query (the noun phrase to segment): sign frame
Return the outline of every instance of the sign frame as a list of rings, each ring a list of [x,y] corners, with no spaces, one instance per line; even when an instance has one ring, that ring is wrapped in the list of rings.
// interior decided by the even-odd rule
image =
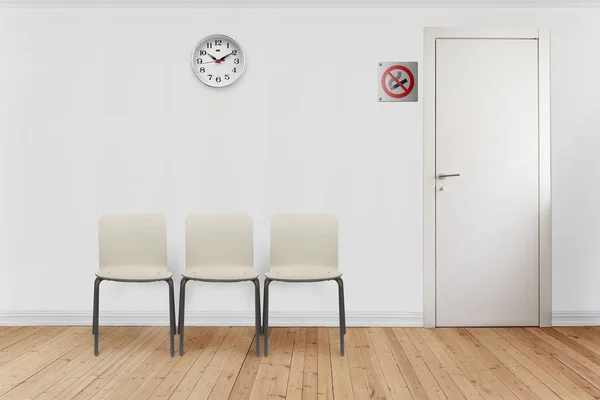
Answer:
[[[378,78],[377,82],[378,88],[378,102],[418,102],[418,62],[378,62]]]

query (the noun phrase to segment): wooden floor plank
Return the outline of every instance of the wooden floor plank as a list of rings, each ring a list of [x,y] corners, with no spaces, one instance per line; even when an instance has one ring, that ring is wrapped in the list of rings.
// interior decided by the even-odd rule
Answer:
[[[511,344],[502,338],[499,342],[500,347],[524,367],[538,380],[554,393],[558,398],[563,399],[575,400],[577,397],[569,389],[547,372],[533,360],[524,354]],[[494,331],[494,335],[499,336]]]
[[[580,344],[588,349],[592,351],[597,355],[600,355],[600,339],[594,335],[590,335],[590,332],[585,329],[570,327],[555,327],[554,329],[558,332],[564,335]]]
[[[408,387],[401,373],[398,365],[387,342],[387,338],[381,328],[367,328],[367,337],[369,342],[369,346],[373,349],[379,361],[384,380],[388,388],[393,399],[412,399]]]
[[[359,328],[348,328],[345,338],[346,354],[345,356],[347,359],[354,398],[357,399],[366,399],[370,398],[371,394],[364,366],[361,357],[359,348],[355,336],[355,331]]]
[[[318,398],[318,332],[316,328],[308,328],[306,336],[306,345],[303,378],[303,387],[302,400],[312,400]]]
[[[223,341],[213,357],[210,361],[201,377],[190,394],[189,398],[201,400],[208,399],[218,379],[234,349],[241,332],[236,329],[231,329]]]
[[[478,328],[469,330],[473,336],[489,350],[507,367],[535,394],[540,398],[544,399],[561,400],[554,391],[556,389],[561,393],[569,393],[562,385],[553,379],[547,379],[547,383],[542,381],[546,376],[544,372],[534,363],[526,357],[517,352],[512,351],[512,347],[492,330],[487,328]],[[515,354],[518,358],[514,358]]]
[[[210,395],[209,399],[216,400],[227,399],[230,395],[242,365],[250,349],[249,349],[255,338],[255,327],[247,327],[245,328],[241,328],[241,332],[230,356],[217,381],[213,390]]]
[[[271,345],[269,358],[255,356],[254,327],[189,327],[186,337],[186,355],[171,358],[169,352],[168,327],[101,327],[100,356],[93,356],[93,337],[89,327],[0,327],[0,342],[6,345],[0,352],[4,364],[0,366],[0,398],[12,400],[41,399],[193,399],[230,400],[265,399],[403,399],[453,398],[583,400],[600,399],[600,327],[517,328],[448,328],[438,329],[406,328],[349,328],[345,337],[346,357],[339,357],[339,328],[271,328]]]
[[[129,356],[132,349],[136,348],[141,340],[154,330],[154,328],[144,328],[140,330],[136,328],[124,328],[123,333],[122,340],[116,340],[107,345],[100,345],[100,353],[98,357],[94,357],[91,351],[89,357],[85,364],[85,368],[77,369],[59,384],[45,391],[38,399],[72,399],[94,382],[100,376],[115,363],[122,359]],[[167,335],[165,330],[163,330],[164,334],[163,338]]]
[[[352,384],[349,370],[348,361],[346,356],[342,357],[340,354],[340,334],[339,328],[329,328],[330,356],[331,360],[333,388],[334,397],[336,400],[341,399],[354,399]]]
[[[24,381],[8,393],[7,397],[24,400],[31,399],[36,397],[49,387],[75,369],[78,368],[81,360],[88,358],[93,345],[88,336],[88,340],[84,340],[50,364],[33,376]],[[105,339],[116,331],[117,327],[102,327],[101,333]]]
[[[263,358],[257,372],[254,385],[250,394],[250,399],[255,400],[263,400],[268,397],[270,386],[277,373],[276,360],[273,356],[273,354],[277,354],[283,337],[284,329],[282,328],[269,328],[269,356]]]
[[[253,342],[248,350],[247,354],[230,395],[229,399],[234,400],[249,400],[252,389],[254,385],[262,357],[255,357],[255,343]],[[259,338],[260,341],[263,338]]]
[[[24,353],[12,361],[7,363],[0,368],[0,396],[11,390],[21,383],[47,367],[73,348],[85,341],[89,343],[89,329],[86,327],[72,327],[61,332],[63,333],[50,339],[37,349],[30,351]]]
[[[407,356],[391,328],[383,328],[384,332],[391,350],[402,375],[403,376],[412,397],[417,400],[428,399],[427,393],[423,387]]]
[[[466,329],[460,328],[455,331],[459,336],[482,360],[488,368],[490,368],[519,399],[532,400],[539,398],[500,361]]]
[[[539,331],[547,335],[557,341],[561,343],[573,352],[577,353],[587,359],[586,364],[590,362],[594,365],[594,372],[600,375],[600,355],[589,348],[580,343],[576,340],[565,335],[552,328],[540,328]]]
[[[556,349],[561,352],[572,358],[591,372],[586,379],[590,380],[595,385],[600,388],[600,366],[596,362],[592,360],[582,352],[580,348],[584,347],[565,337],[567,343],[565,343],[554,335],[540,329],[535,329],[527,328],[527,331],[542,339]]]
[[[366,375],[369,388],[371,393],[369,398],[376,399],[393,399],[389,388],[385,382],[385,378],[375,351],[370,344],[367,330],[364,328],[357,328],[354,332],[354,338],[357,344]]]
[[[135,390],[131,395],[130,398],[137,399],[149,399],[165,378],[178,363],[183,359],[176,354],[173,358],[164,354],[156,357],[161,360],[159,363],[155,363],[149,374],[145,377],[143,381]],[[200,330],[189,329],[185,337],[187,348],[195,341],[200,333]],[[156,352],[160,351],[158,348]]]
[[[165,399],[171,396],[185,376],[217,331],[217,328],[211,327],[186,327],[186,333],[191,333],[189,338],[187,334],[185,336],[185,347],[186,351],[179,361],[163,380],[154,392],[150,397],[152,399]]]
[[[525,329],[517,329],[516,331],[529,341],[537,346],[572,370],[592,386],[600,390],[600,377],[580,363],[575,359],[569,355],[558,349],[540,337],[536,335],[529,330]],[[581,386],[585,391],[591,395],[594,391],[584,386]]]
[[[78,400],[89,399],[96,400],[110,398],[115,389],[121,385],[133,371],[137,369],[159,344],[165,340],[165,334],[163,330],[153,329],[146,336],[142,338],[126,353],[122,352],[126,347],[120,350],[121,357],[113,363],[101,373],[87,386],[81,391],[77,395],[74,399]]]
[[[318,397],[319,400],[329,400],[333,399],[333,388],[330,353],[329,346],[329,337],[327,328],[320,327],[318,330],[318,375],[317,379]]]
[[[306,341],[307,332],[306,328],[298,328],[296,331],[296,335],[292,352],[292,359],[290,369],[290,374],[288,380],[288,386],[286,396],[288,400],[302,400],[303,383],[305,359]]]
[[[204,373],[217,351],[228,334],[231,328],[226,327],[221,327],[216,332],[206,347],[202,351],[192,366],[188,371],[185,376],[177,387],[174,393],[171,395],[170,399],[175,400],[182,400],[187,399],[194,388]]]
[[[592,400],[596,397],[600,398],[600,392],[565,365],[557,360],[534,344],[528,341],[513,329],[499,328],[495,328],[495,332],[519,351],[534,362],[541,368],[558,381],[574,395],[578,399]],[[581,385],[595,389],[592,396],[584,390]]]
[[[275,360],[277,373],[275,375],[270,386],[268,398],[273,399],[286,398],[290,370],[294,343],[296,335],[296,328],[285,328],[281,346],[275,354],[271,355]]]
[[[132,340],[140,333],[136,333],[134,328],[119,328],[114,333],[107,337],[101,336],[99,344],[100,351],[98,357],[94,357],[93,352],[93,347],[90,346],[88,352],[82,354],[75,363],[69,365],[61,372],[60,377],[35,398],[37,399],[54,399],[65,391],[73,397],[95,379],[96,372],[102,371],[115,361],[114,352],[121,346]],[[90,344],[93,344],[93,337],[90,332],[89,336]]]
[[[454,382],[456,386],[467,399],[483,399],[482,394],[476,384],[469,379],[467,377],[463,371],[454,360],[446,351],[445,347],[442,341],[435,335],[433,330],[425,329],[418,329],[417,331],[428,346],[443,368]]]
[[[135,394],[139,386],[146,382],[146,379],[150,377],[156,367],[161,367],[162,362],[168,362],[172,360],[170,356],[170,345],[168,335],[168,327],[161,327],[161,330],[165,333],[164,340],[160,340],[149,356],[134,370],[126,377],[120,385],[116,387],[114,391],[110,395],[110,397],[117,399],[136,398]]]
[[[429,398],[432,399],[446,399],[446,396],[439,385],[411,340],[404,328],[393,328],[393,332],[412,366]]]
[[[52,329],[48,327],[36,326],[31,327],[18,327],[8,332],[11,333],[0,338],[0,356],[7,352],[3,350],[5,349],[27,338],[27,340],[20,344],[25,345],[30,345],[31,341],[30,337],[40,331],[44,329]],[[0,366],[2,362],[2,358],[0,357]]]
[[[407,331],[409,337],[434,377],[446,396],[451,400],[455,399],[460,400],[465,398],[448,373],[444,369],[442,365],[431,350],[427,345],[417,329],[411,329]]]
[[[489,385],[502,399],[511,400],[517,400],[518,398],[484,362],[467,344],[463,342],[455,331],[451,328],[437,329],[438,335],[443,336],[444,339],[455,352],[451,352],[456,359],[461,358],[473,367],[479,376],[472,379],[481,379],[483,385]],[[485,393],[484,397],[495,397],[494,395]],[[465,371],[469,369],[469,365],[463,365]]]
[[[8,341],[9,344],[0,351],[0,377],[2,374],[2,368],[8,363],[14,363],[27,354],[38,350],[44,346],[49,340],[67,330],[68,327],[59,327],[53,326],[51,327],[38,327],[33,334],[28,335],[24,332],[19,335],[19,339],[15,341]],[[10,367],[7,368],[10,372]]]
[[[454,345],[450,339],[444,335],[444,329],[435,329],[432,333],[436,337],[448,356],[455,362],[457,367],[461,370],[464,375],[478,391],[483,398],[488,399],[502,399],[502,397],[494,388],[491,383],[487,382],[483,375],[479,372],[475,366],[471,364],[467,358]]]

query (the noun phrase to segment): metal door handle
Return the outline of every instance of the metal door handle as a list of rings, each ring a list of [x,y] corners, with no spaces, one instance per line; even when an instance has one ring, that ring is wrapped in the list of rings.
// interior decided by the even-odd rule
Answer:
[[[450,177],[458,177],[461,175],[459,174],[439,174],[438,177],[438,179],[442,179]]]

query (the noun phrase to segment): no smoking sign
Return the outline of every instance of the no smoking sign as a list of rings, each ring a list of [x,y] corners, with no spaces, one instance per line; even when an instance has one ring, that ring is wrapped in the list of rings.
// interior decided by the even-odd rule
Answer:
[[[418,62],[380,62],[378,65],[378,101],[383,102],[414,102],[418,101],[417,79],[418,79]]]

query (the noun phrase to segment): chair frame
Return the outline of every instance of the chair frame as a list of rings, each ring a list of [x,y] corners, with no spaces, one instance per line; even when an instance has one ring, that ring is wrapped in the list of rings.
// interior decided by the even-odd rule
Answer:
[[[174,337],[176,328],[175,323],[174,285],[171,277],[165,279],[147,280],[110,279],[106,278],[96,277],[94,287],[93,316],[93,322],[92,329],[94,336],[94,355],[98,357],[99,337],[99,295],[100,283],[103,281],[109,281],[129,283],[149,283],[153,282],[166,281],[169,287],[169,302],[170,324],[170,356],[174,358]]]
[[[246,279],[224,280],[210,279],[193,278],[182,276],[180,287],[179,317],[178,326],[178,331],[180,342],[180,347],[179,352],[182,357],[184,353],[184,330],[185,308],[185,301],[186,285],[188,281],[208,282],[217,283],[235,283],[251,281],[255,287],[255,332],[256,352],[256,356],[260,357],[260,335],[262,332],[260,310],[260,282],[258,277],[254,278]]]
[[[341,277],[309,280],[295,280],[285,279],[265,278],[264,287],[264,300],[263,298],[264,306],[263,316],[264,330],[264,353],[265,357],[268,357],[268,331],[269,297],[269,287],[271,282],[275,281],[291,283],[307,283],[324,282],[334,280],[338,283],[339,316],[340,342],[340,354],[343,358],[345,351],[344,336],[346,332],[345,301],[343,278]]]

